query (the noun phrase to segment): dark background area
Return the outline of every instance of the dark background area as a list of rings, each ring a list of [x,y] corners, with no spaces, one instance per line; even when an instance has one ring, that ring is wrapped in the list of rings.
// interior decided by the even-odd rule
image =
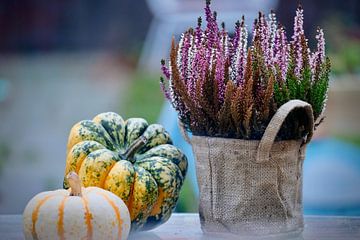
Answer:
[[[49,1],[41,0],[2,0],[0,4],[0,52],[23,52],[30,53],[38,51],[105,49],[115,51],[125,55],[134,53],[139,54],[142,42],[144,41],[151,18],[151,14],[144,0],[135,1],[127,0],[118,1],[118,0],[97,1],[77,0],[53,0]]]
[[[50,1],[38,0],[2,0],[0,4],[0,52],[25,52],[30,53],[38,51],[67,50],[110,49],[124,55],[139,54],[141,47],[146,35],[152,16],[144,0],[124,0],[120,1],[114,0],[101,1],[95,0],[54,0]],[[312,0],[294,1],[280,0],[276,11],[280,21],[289,30],[287,34],[291,34],[294,11],[299,3],[305,8],[305,31],[310,35],[314,35],[317,25],[321,26],[325,19],[338,19],[346,28],[346,34],[359,38],[360,8],[360,0],[345,0],[341,1],[335,0]]]

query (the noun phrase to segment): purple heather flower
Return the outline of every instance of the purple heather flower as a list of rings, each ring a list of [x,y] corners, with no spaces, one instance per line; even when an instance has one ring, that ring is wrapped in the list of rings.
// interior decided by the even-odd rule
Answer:
[[[206,1],[206,5],[204,9],[205,10],[205,14],[208,28],[211,29],[210,25],[211,25],[213,20],[212,16],[213,18],[212,13],[210,7],[210,5],[211,1]]]
[[[207,67],[206,53],[204,52],[206,51],[205,47],[201,46],[200,47],[200,48],[195,50],[196,46],[194,46],[193,50],[194,48],[193,56],[188,59],[193,59],[189,62],[188,66],[190,70],[191,69],[189,72],[188,79],[186,83],[186,86],[190,96],[195,99],[195,92],[196,82],[198,81],[202,81],[204,80]]]
[[[218,26],[216,20],[216,12],[212,13],[210,7],[210,1],[206,1],[205,13],[206,17],[207,25],[205,32],[205,34],[207,38],[208,47],[211,48],[215,46],[215,44],[218,44]]]
[[[241,31],[240,24],[241,26],[240,21],[237,21],[235,25],[234,35],[231,42],[232,44],[231,51],[232,63],[234,59],[234,58],[236,54],[236,50],[238,46],[240,38]]]
[[[168,80],[170,80],[170,75],[171,77],[169,69],[166,67],[165,61],[163,58],[161,61],[161,69],[164,75],[167,79]]]
[[[256,29],[256,33],[260,39],[261,49],[264,55],[265,62],[267,66],[271,66],[272,62],[271,63],[272,58],[271,54],[272,56],[270,45],[270,31],[269,27],[265,18],[265,15],[260,12],[259,13],[258,24],[258,28]]]
[[[324,63],[325,59],[325,43],[324,34],[322,29],[318,28],[317,31],[316,37],[317,41],[317,47],[316,51],[312,53],[310,60],[311,69],[313,74],[314,74],[313,79],[314,79],[316,73],[321,64]]]
[[[177,54],[176,64],[180,72],[181,75],[182,73],[181,71],[182,67],[182,51],[184,43],[185,34],[183,33],[180,38],[178,45],[178,49]]]
[[[323,62],[324,62],[325,56],[325,42],[323,30],[319,28],[318,30],[317,28],[317,33],[316,37],[317,41],[317,53],[320,61]]]
[[[253,35],[252,39],[252,43],[254,42],[256,38],[257,38],[259,25],[258,24],[258,19],[255,19],[253,24],[252,31],[252,37]]]
[[[238,60],[240,53],[240,49],[239,45],[241,44],[242,27],[241,27],[244,23],[244,15],[241,22],[239,21],[236,22],[235,26],[235,30],[234,35],[230,42],[231,42],[231,47],[230,54],[229,59],[230,57],[230,70],[229,68],[230,74],[230,78],[235,82],[236,82],[238,66]]]
[[[238,48],[236,50],[236,58],[234,69],[234,74],[237,74],[234,78],[237,85],[242,84],[244,81],[244,77],[246,65],[247,42],[248,33],[243,19],[241,23],[240,30],[240,35]]]
[[[301,6],[299,6],[296,11],[296,15],[294,19],[294,32],[292,38],[292,43],[294,47],[295,53],[295,62],[296,60],[295,72],[296,76],[300,76],[300,72],[303,66],[302,50],[301,39],[302,35],[304,35],[303,22],[303,18],[304,18],[303,14],[303,10]]]
[[[198,19],[198,24],[195,30],[195,38],[196,48],[199,48],[202,41],[203,36],[203,32],[201,28],[202,20],[202,19],[200,16]]]
[[[270,47],[270,51],[273,57],[276,55],[274,53],[275,41],[277,30],[277,24],[276,15],[274,11],[272,9],[271,12],[269,15],[269,21],[268,25],[270,29],[269,30],[270,35],[269,38]]]
[[[273,55],[274,57],[273,62],[279,66],[281,73],[282,79],[285,79],[287,70],[289,55],[289,48],[284,28],[281,25],[277,30],[275,36],[275,38],[273,50]]]
[[[189,54],[189,50],[191,46],[191,35],[188,31],[184,36],[183,45],[181,51],[181,68],[179,68],[181,73],[182,78],[186,81],[187,77],[188,67]]]
[[[198,24],[195,30],[190,30],[181,35],[177,48],[177,52],[176,65],[179,71],[180,80],[184,83],[189,96],[194,100],[195,107],[202,105],[197,102],[196,90],[199,90],[201,95],[208,72],[215,70],[214,80],[218,88],[218,102],[223,105],[226,84],[225,83],[225,76],[227,76],[239,86],[243,85],[247,59],[248,48],[251,51],[258,51],[259,57],[264,59],[265,65],[265,69],[260,69],[266,73],[272,72],[276,74],[277,79],[285,81],[290,62],[290,52],[294,51],[295,65],[295,74],[297,79],[301,79],[303,71],[307,64],[309,58],[313,78],[319,73],[321,64],[325,61],[325,43],[323,31],[319,28],[316,36],[317,42],[317,50],[313,53],[311,53],[304,35],[303,22],[303,10],[300,6],[297,10],[294,22],[294,32],[290,44],[287,38],[284,28],[280,25],[278,25],[275,13],[271,12],[266,20],[264,13],[260,13],[258,18],[254,21],[252,45],[248,46],[248,33],[244,22],[244,18],[236,23],[234,34],[231,38],[226,30],[224,24],[219,28],[216,20],[217,16],[216,12],[212,12],[210,8],[210,0],[206,0],[205,10],[206,28],[201,30],[202,18],[198,18]],[[189,111],[181,98],[174,89],[172,78],[172,74],[171,63],[167,66],[163,60],[161,63],[161,69],[164,76],[160,81],[160,85],[166,98],[169,99],[178,112],[181,119],[188,119],[189,115]],[[256,79],[256,87],[258,91],[263,90],[263,79]],[[195,88],[200,86],[200,90]]]
[[[317,66],[316,62],[317,56],[317,52],[313,52],[312,54],[311,52],[310,61],[310,65],[312,73],[314,74],[316,70],[316,64]]]
[[[224,70],[225,64],[225,59],[224,52],[218,51],[216,53],[216,63],[215,76],[215,80],[217,84],[218,88],[218,97],[220,102],[222,103],[224,99],[225,91],[224,76],[225,68]]]
[[[195,65],[195,61],[193,61],[191,65],[189,65],[192,69],[189,75],[189,77],[186,84],[187,90],[190,96],[193,97],[194,97],[195,93],[195,89],[196,73],[196,69],[192,67],[196,67],[193,65]]]
[[[199,49],[198,54],[198,58],[195,60],[199,60],[196,62],[197,66],[198,79],[201,81],[203,81],[206,75],[206,72],[208,68],[209,62],[208,60],[207,62],[207,50],[204,46],[203,48]]]
[[[167,100],[168,99],[170,102],[171,100],[171,96],[169,91],[166,87],[164,80],[164,78],[160,77],[160,85],[161,89],[164,94]]]
[[[192,96],[195,89],[196,73],[195,65],[197,49],[196,44],[196,36],[192,35],[190,35],[190,47],[188,53],[187,73],[187,78],[185,82],[186,82],[187,89],[191,96]]]
[[[209,71],[211,71],[213,65],[216,60],[216,53],[217,49],[215,48],[209,48],[211,49],[206,49],[208,50],[207,52],[207,56],[209,60],[208,62],[209,64]]]
[[[222,27],[220,40],[220,44],[222,48],[222,50],[224,53],[225,57],[228,57],[229,53],[229,48],[228,41],[229,41],[228,37],[228,33],[225,28],[225,24],[226,23],[222,22]]]

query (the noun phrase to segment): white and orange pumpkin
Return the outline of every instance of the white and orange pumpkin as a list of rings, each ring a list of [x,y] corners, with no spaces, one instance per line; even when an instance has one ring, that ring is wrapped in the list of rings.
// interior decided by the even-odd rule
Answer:
[[[101,188],[93,187],[83,188],[77,174],[72,172],[67,175],[68,182],[71,188],[68,190],[59,190],[43,192],[35,196],[27,205],[24,211],[23,217],[24,231],[25,239],[50,239],[54,240],[58,239],[62,240],[69,239],[127,239],[131,225],[129,212],[124,202],[114,194]]]

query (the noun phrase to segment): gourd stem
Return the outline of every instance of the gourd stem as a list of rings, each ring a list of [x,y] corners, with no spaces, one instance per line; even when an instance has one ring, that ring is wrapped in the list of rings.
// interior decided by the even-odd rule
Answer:
[[[70,196],[77,196],[81,197],[82,196],[81,187],[81,181],[78,175],[73,171],[69,173],[68,173],[66,177],[70,186],[71,190],[70,192]]]
[[[148,142],[148,139],[146,137],[142,136],[139,138],[130,145],[127,149],[124,154],[120,154],[120,157],[124,159],[125,160],[131,160],[129,161],[134,162],[133,158],[134,154]]]

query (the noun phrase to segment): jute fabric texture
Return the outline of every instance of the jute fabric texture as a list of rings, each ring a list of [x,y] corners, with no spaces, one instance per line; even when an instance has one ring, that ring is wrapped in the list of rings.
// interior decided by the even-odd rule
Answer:
[[[201,225],[204,232],[220,232],[246,236],[261,235],[275,235],[284,233],[301,232],[303,228],[302,197],[302,176],[306,145],[311,139],[313,131],[314,122],[311,104],[298,100],[291,100],[280,107],[273,117],[260,141],[198,136],[194,136],[190,139],[182,127],[181,129],[185,139],[192,145],[194,155],[196,159],[196,170],[199,189],[199,209]],[[296,108],[303,108],[308,120],[307,129],[308,133],[306,138],[299,140],[275,141],[276,136],[287,115]]]

